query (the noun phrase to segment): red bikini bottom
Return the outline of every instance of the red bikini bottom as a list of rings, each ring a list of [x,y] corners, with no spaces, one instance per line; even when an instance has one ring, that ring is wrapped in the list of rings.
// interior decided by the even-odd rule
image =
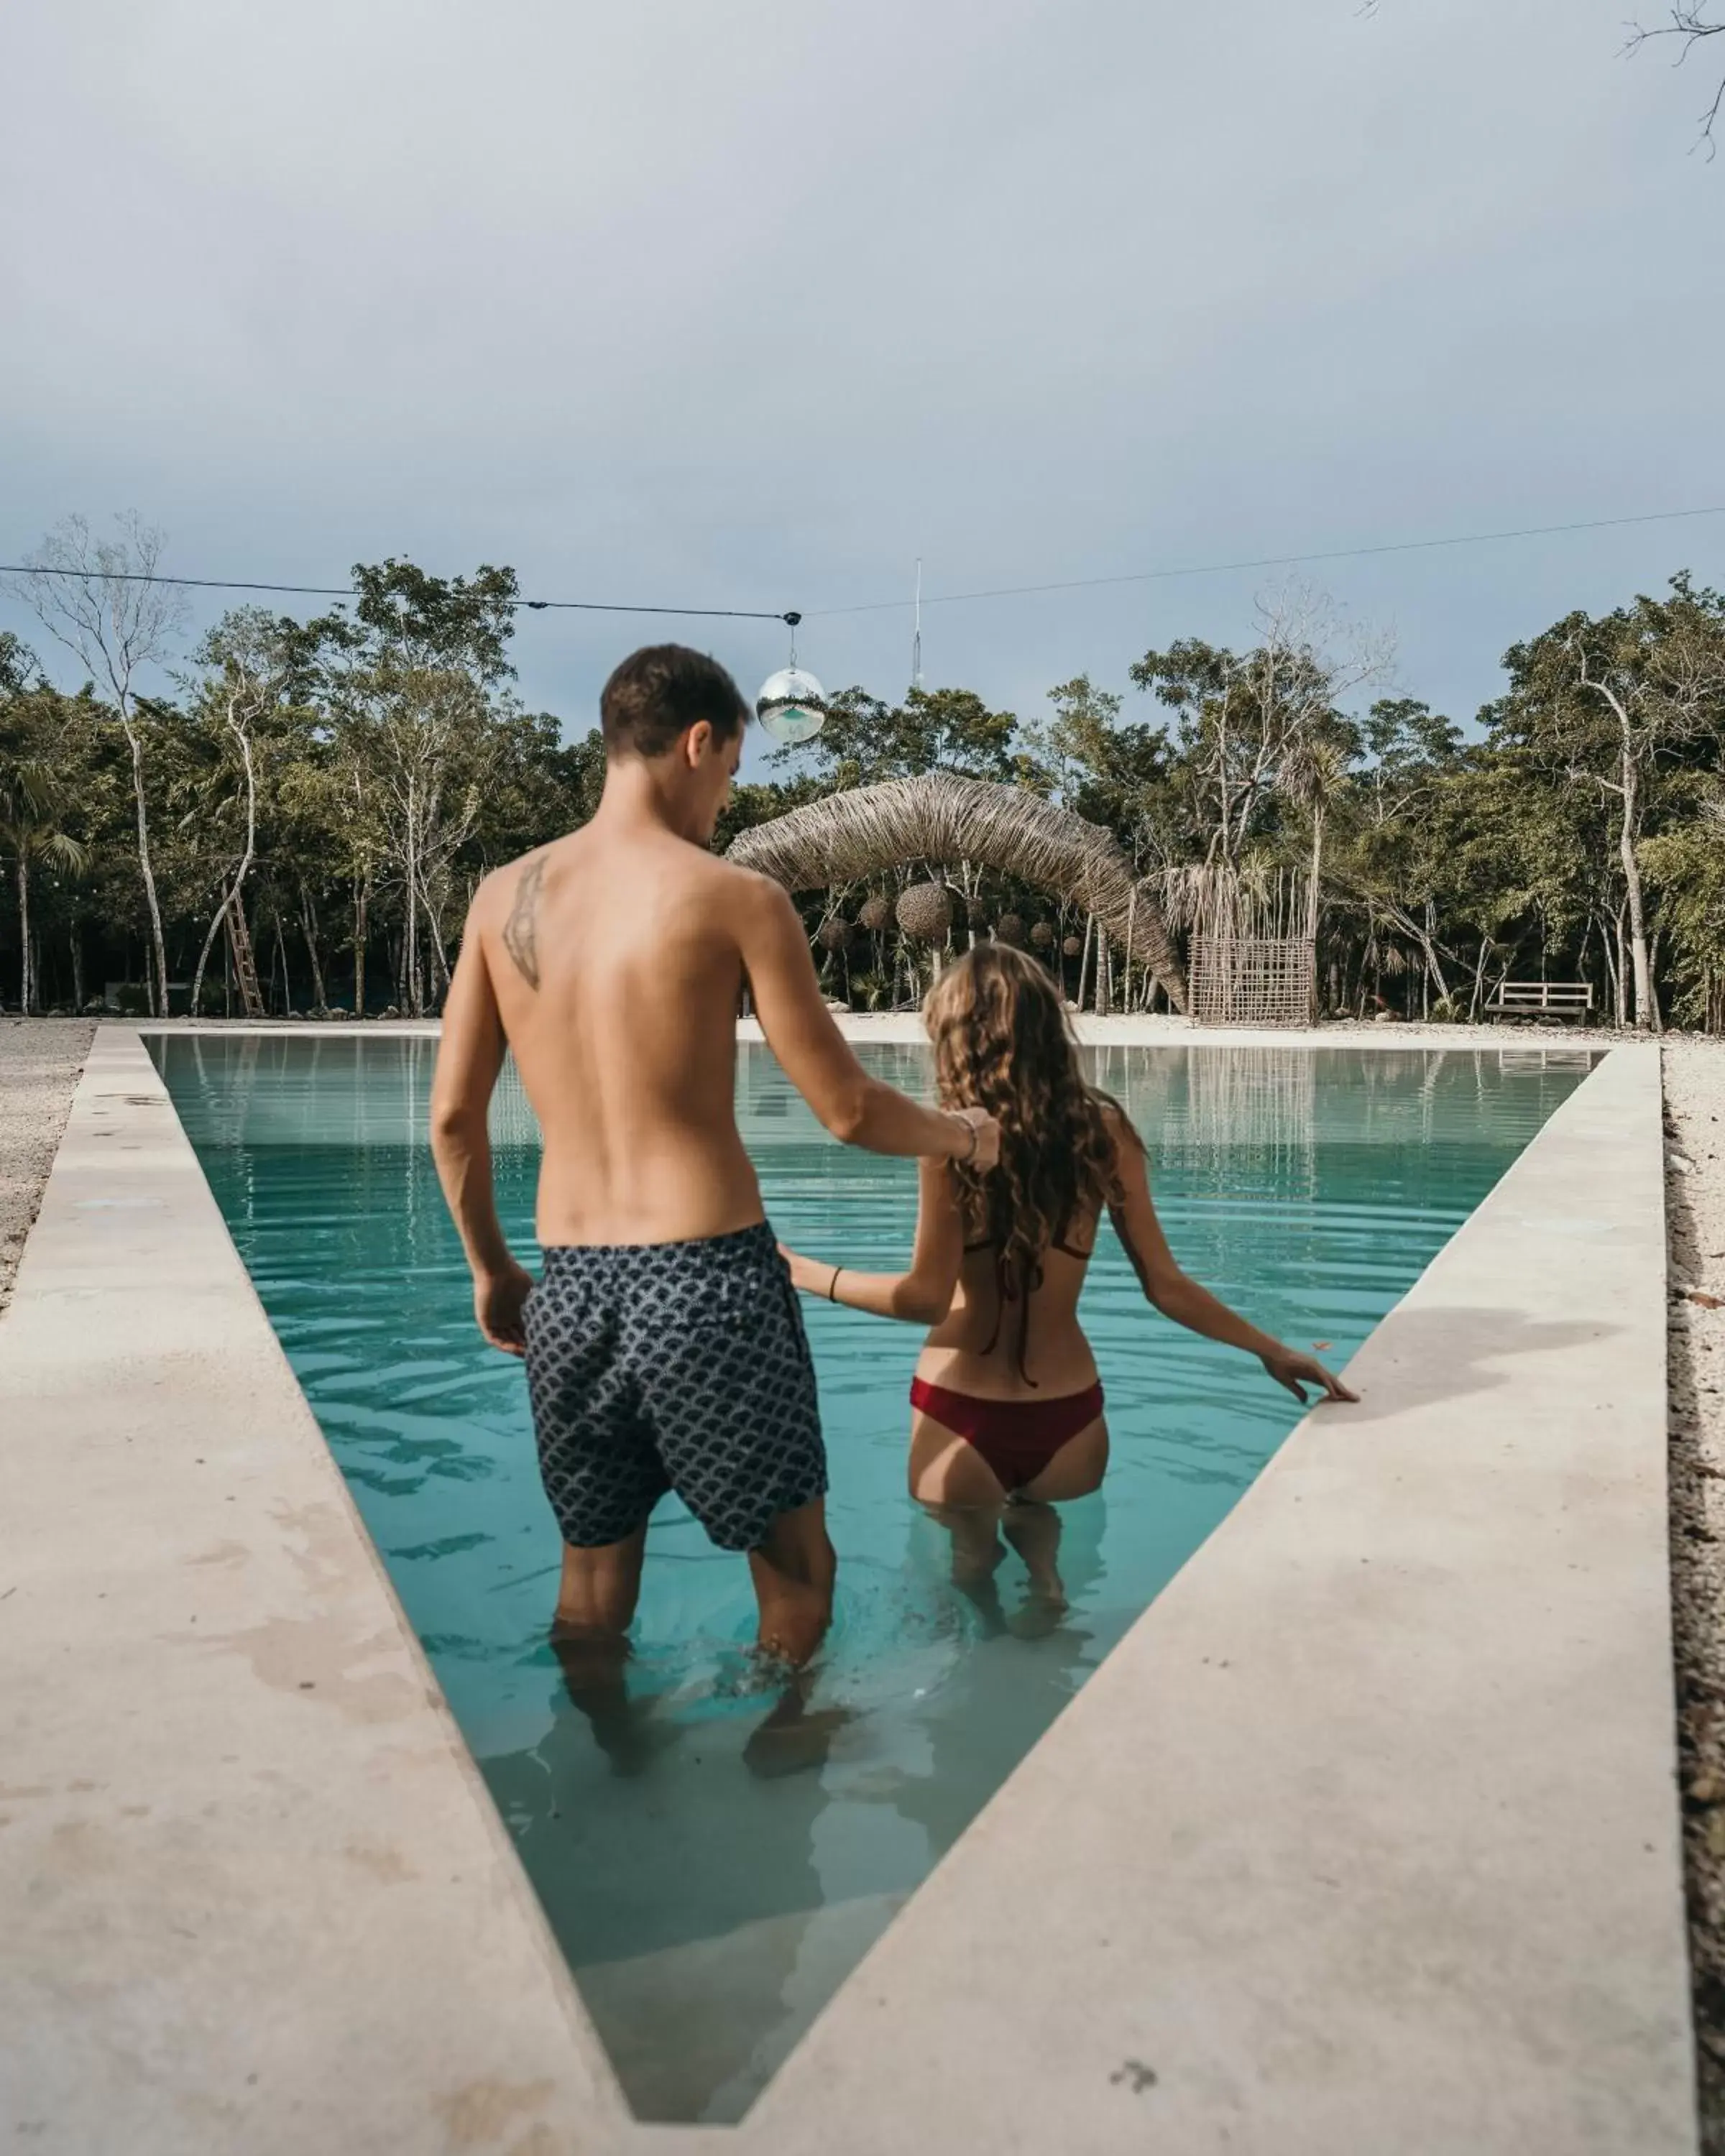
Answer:
[[[1101,1416],[1104,1391],[1099,1381],[1083,1392],[1046,1400],[1009,1401],[975,1397],[914,1378],[909,1393],[912,1405],[972,1445],[1008,1491],[1019,1490],[1036,1478],[1071,1439]]]

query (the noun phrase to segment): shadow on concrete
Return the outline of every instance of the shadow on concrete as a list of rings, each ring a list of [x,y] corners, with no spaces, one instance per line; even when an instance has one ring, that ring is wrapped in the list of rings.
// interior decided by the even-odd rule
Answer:
[[[1352,1428],[1377,1421],[1411,1407],[1486,1393],[1508,1382],[1511,1372],[1493,1367],[1532,1355],[1560,1354],[1609,1339],[1625,1328],[1579,1321],[1532,1318],[1505,1307],[1408,1307],[1391,1313],[1350,1367],[1350,1379],[1363,1394],[1358,1404],[1325,1410],[1325,1424]]]

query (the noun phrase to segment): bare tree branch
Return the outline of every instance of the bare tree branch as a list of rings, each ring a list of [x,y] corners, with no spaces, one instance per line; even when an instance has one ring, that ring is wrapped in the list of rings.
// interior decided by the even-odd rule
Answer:
[[[1680,42],[1676,64],[1681,65],[1699,43],[1725,33],[1725,19],[1718,18],[1717,11],[1725,0],[1673,0],[1668,9],[1671,20],[1647,26],[1637,22],[1630,23],[1623,53],[1630,56],[1656,40],[1675,38]],[[1702,115],[1697,146],[1705,146],[1709,160],[1717,154],[1716,128],[1725,107],[1725,74],[1722,75],[1710,102]],[[1378,17],[1382,0],[1360,0],[1355,12],[1362,19]]]
[[[162,667],[187,613],[185,594],[175,587],[151,583],[164,547],[163,536],[132,511],[116,518],[117,536],[97,539],[82,516],[69,516],[27,558],[31,572],[24,581],[25,598],[51,635],[80,660],[94,681],[105,680],[131,759],[138,857],[151,926],[151,1006],[156,1015],[167,1014],[167,970],[162,920],[151,855],[144,772],[145,745],[136,687],[136,674],[150,665]]]
[[[1625,51],[1631,55],[1655,40],[1675,38],[1680,42],[1676,64],[1681,65],[1699,43],[1725,33],[1725,20],[1714,19],[1713,11],[1719,0],[1679,0],[1669,8],[1671,21],[1650,27],[1632,24]],[[1702,116],[1699,143],[1705,144],[1709,159],[1717,153],[1715,131],[1722,110],[1725,108],[1725,76],[1722,76],[1709,104]]]

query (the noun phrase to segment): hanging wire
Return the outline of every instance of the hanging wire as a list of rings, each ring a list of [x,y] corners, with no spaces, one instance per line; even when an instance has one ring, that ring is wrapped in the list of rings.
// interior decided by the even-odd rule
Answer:
[[[355,588],[311,587],[292,583],[80,568],[46,564],[0,564],[0,575],[67,577],[85,580],[151,583],[184,588],[350,598],[359,596]],[[616,613],[775,620],[793,624],[802,616],[783,611],[517,598],[505,603],[513,610],[567,610]]]
[[[913,671],[920,668],[920,619],[922,604],[951,604],[1354,559],[1507,542],[1529,538],[1725,516],[1725,505],[1322,550],[1313,550],[1085,578],[923,595],[919,588],[913,601],[918,634],[913,650]],[[793,632],[802,620],[896,610],[906,603],[900,598],[809,610],[757,609],[516,598],[506,603],[514,609],[539,612],[551,610],[687,618],[776,620],[788,624]],[[276,582],[0,563],[0,575],[26,577],[42,575],[159,584],[192,588],[350,598],[358,596],[353,587],[316,587]]]
[[[1076,579],[991,588],[925,596],[921,603],[948,604],[1323,562],[1414,552],[1461,547],[1543,536],[1725,515],[1725,505],[1441,537],[1420,539],[1174,567]],[[810,619],[899,609],[906,602],[896,599],[810,610]]]

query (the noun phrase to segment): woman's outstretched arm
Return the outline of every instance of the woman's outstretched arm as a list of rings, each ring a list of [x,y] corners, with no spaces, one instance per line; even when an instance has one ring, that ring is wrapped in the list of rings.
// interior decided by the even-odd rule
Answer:
[[[781,1245],[795,1286],[804,1291],[880,1317],[932,1326],[947,1317],[957,1285],[963,1253],[963,1224],[946,1161],[919,1160],[919,1205],[911,1262],[909,1270],[891,1274],[855,1271],[838,1260],[803,1255]]]
[[[1194,1332],[1259,1357],[1269,1375],[1305,1403],[1308,1383],[1332,1400],[1353,1401],[1358,1398],[1312,1356],[1289,1348],[1259,1329],[1181,1270],[1170,1250],[1150,1196],[1145,1153],[1131,1130],[1116,1126],[1117,1168],[1121,1197],[1110,1207],[1110,1215],[1149,1302],[1171,1320]]]

